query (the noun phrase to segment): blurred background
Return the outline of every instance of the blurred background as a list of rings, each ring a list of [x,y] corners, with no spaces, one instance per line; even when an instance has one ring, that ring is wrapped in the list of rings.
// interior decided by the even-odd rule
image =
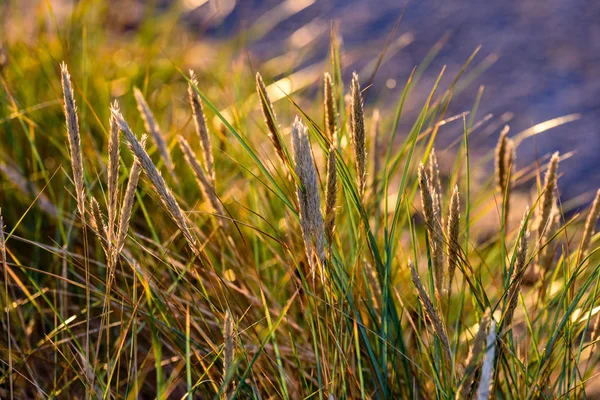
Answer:
[[[78,15],[89,22],[100,15],[103,27],[113,38],[128,37],[142,31],[152,31],[158,47],[155,56],[168,58],[177,53],[182,56],[176,61],[206,72],[214,68],[241,68],[251,71],[259,70],[274,80],[291,75],[289,90],[315,97],[323,70],[327,70],[331,27],[336,27],[342,39],[342,62],[345,82],[353,71],[358,71],[362,82],[367,83],[388,41],[389,45],[369,91],[367,103],[375,104],[385,112],[392,113],[412,69],[417,65],[431,61],[409,101],[406,116],[399,123],[404,133],[409,128],[442,67],[448,67],[441,86],[447,85],[477,47],[482,46],[470,69],[476,70],[466,90],[455,96],[447,115],[457,115],[472,108],[480,86],[485,87],[476,119],[489,115],[489,124],[471,140],[475,152],[481,147],[488,151],[496,142],[501,124],[508,123],[515,135],[545,121],[567,116],[555,127],[523,141],[518,150],[520,167],[539,160],[556,150],[574,153],[562,163],[559,187],[564,198],[578,198],[585,203],[600,184],[600,6],[594,1],[564,0],[491,0],[487,1],[447,0],[398,1],[394,0],[165,0],[148,1],[134,0],[105,1],[103,12],[98,14],[89,11],[91,1],[47,0],[7,0],[2,9],[2,35],[5,41],[34,43],[40,29],[69,31],[69,27],[79,24]],[[449,144],[461,134],[462,123],[440,131],[437,148]],[[36,23],[10,23],[16,21],[26,21],[35,18]],[[401,20],[395,32],[394,28],[401,15]]]

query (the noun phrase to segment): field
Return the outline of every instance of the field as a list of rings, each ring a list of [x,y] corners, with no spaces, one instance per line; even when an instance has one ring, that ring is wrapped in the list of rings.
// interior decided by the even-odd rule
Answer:
[[[49,1],[12,13],[10,23],[29,31],[27,38],[8,37],[0,52],[0,253],[1,273],[0,398],[249,399],[384,399],[593,398],[598,395],[597,343],[600,330],[600,272],[596,226],[600,211],[600,190],[586,206],[560,199],[561,162],[576,153],[539,154],[535,163],[519,162],[519,147],[578,117],[570,114],[515,133],[498,118],[477,112],[487,93],[471,84],[490,62],[475,50],[460,69],[450,74],[442,67],[433,83],[422,81],[439,49],[434,47],[403,83],[397,99],[377,99],[372,84],[390,46],[383,46],[370,71],[358,74],[345,68],[343,39],[331,23],[328,59],[316,67],[296,70],[283,59],[258,64],[244,49],[244,42],[260,35],[260,26],[251,25],[245,34],[217,44],[199,41],[180,23],[180,11],[175,6],[133,25],[106,1],[80,1],[65,18]],[[476,102],[458,114],[447,113],[454,98],[471,91]],[[457,132],[450,144],[436,149],[436,138],[443,132]],[[492,136],[495,146],[473,149],[472,145]]]

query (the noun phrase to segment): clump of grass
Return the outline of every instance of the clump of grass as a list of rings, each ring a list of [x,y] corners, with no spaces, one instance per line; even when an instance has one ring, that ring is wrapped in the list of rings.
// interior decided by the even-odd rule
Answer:
[[[13,45],[7,49],[12,61],[2,70],[2,139],[11,144],[0,151],[2,214],[11,230],[0,229],[3,280],[0,359],[0,397],[29,398],[374,398],[582,398],[598,374],[596,347],[599,267],[595,226],[599,213],[599,193],[587,213],[579,215],[559,198],[556,181],[558,156],[552,157],[534,212],[525,211],[520,228],[482,222],[503,196],[503,214],[520,213],[519,194],[535,186],[535,165],[516,166],[516,148],[530,145],[520,133],[510,139],[505,128],[496,147],[495,179],[486,180],[485,160],[494,159],[494,150],[470,152],[468,140],[502,122],[495,117],[477,117],[476,104],[461,128],[457,116],[446,115],[450,103],[485,65],[472,56],[454,79],[439,79],[420,108],[415,106],[427,64],[409,77],[393,112],[375,96],[379,79],[371,80],[373,97],[364,105],[357,74],[351,75],[349,96],[344,98],[341,39],[331,32],[331,69],[324,75],[304,71],[276,78],[283,94],[275,112],[260,74],[249,86],[244,77],[253,75],[244,63],[231,63],[236,51],[224,43],[217,53],[228,66],[210,64],[204,74],[185,76],[178,67],[188,65],[187,39],[179,25],[173,27],[174,40],[163,31],[104,42],[94,18],[84,18],[88,9],[103,13],[92,0],[78,10],[71,29],[57,34],[41,30],[38,40],[44,53]],[[282,177],[261,152],[263,136],[255,118],[264,118],[273,148],[287,169]],[[451,136],[458,126],[465,134],[444,151],[457,159],[436,158],[436,135]],[[144,80],[149,93],[157,93],[156,103],[170,106],[153,114],[134,84]],[[157,125],[156,120],[171,122],[163,131],[176,132],[179,148],[171,153]],[[72,82],[64,64],[55,76],[38,72],[59,70],[52,60],[71,57]],[[220,227],[194,207],[202,202],[217,215]],[[169,60],[152,46],[156,38],[169,42]],[[535,265],[541,274],[529,288],[524,281]],[[150,135],[137,135],[129,128],[144,123]],[[312,99],[323,75],[323,102]],[[175,8],[164,11],[171,21],[180,21]],[[365,132],[365,115],[373,115],[369,132]],[[64,88],[62,102],[56,89],[61,78]],[[171,177],[163,178],[159,168],[163,162]],[[119,152],[120,135],[130,151]],[[196,127],[195,141],[184,135]],[[155,144],[146,150],[145,141],[151,137]],[[129,54],[128,63],[114,62]],[[65,102],[64,118],[57,106]],[[155,148],[160,161],[151,161]]]

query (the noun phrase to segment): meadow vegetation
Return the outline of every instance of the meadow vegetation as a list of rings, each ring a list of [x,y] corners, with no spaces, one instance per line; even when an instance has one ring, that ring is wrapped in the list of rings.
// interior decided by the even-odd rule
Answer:
[[[576,210],[563,206],[559,194],[560,161],[571,154],[540,155],[536,163],[519,163],[518,150],[532,132],[512,134],[506,125],[492,129],[498,144],[474,158],[468,143],[489,125],[489,117],[476,114],[485,90],[480,89],[473,107],[458,115],[448,115],[449,102],[480,72],[476,50],[447,85],[443,68],[407,132],[398,127],[431,59],[425,60],[407,79],[391,113],[370,96],[372,79],[343,68],[341,39],[331,27],[329,60],[324,64],[316,90],[284,91],[286,71],[261,75],[261,66],[234,61],[237,42],[221,49],[212,69],[188,70],[191,39],[176,27],[176,12],[169,12],[119,37],[101,26],[109,11],[92,1],[84,1],[74,10],[68,29],[52,22],[51,6],[28,18],[38,24],[35,41],[15,40],[7,45],[1,69],[0,120],[0,260],[2,264],[0,398],[246,398],[393,399],[584,398],[597,377],[600,273],[595,228],[600,212],[600,190],[589,207]],[[438,133],[451,126],[462,132],[449,147],[434,149]],[[495,221],[484,229],[483,219]]]

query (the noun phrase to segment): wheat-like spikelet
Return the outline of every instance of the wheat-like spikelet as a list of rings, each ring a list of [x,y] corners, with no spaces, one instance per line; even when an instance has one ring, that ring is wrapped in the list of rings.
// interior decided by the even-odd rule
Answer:
[[[351,135],[357,175],[357,184],[360,198],[364,194],[366,178],[366,139],[364,117],[363,105],[359,80],[357,73],[354,71],[351,86]]]
[[[326,72],[324,75],[324,100],[325,122],[326,136],[330,139],[332,143],[337,143],[337,117],[334,94],[333,87],[333,82],[330,74]]]
[[[460,198],[458,188],[458,186],[455,186],[450,199],[446,234],[448,243],[447,263],[448,273],[448,292],[450,293],[455,270],[459,263],[460,251],[459,237],[460,223]]]
[[[595,228],[600,212],[600,190],[598,190],[591,206],[588,213],[585,224],[581,241],[578,258],[578,263],[585,257],[588,250],[591,239],[594,233]]]
[[[276,117],[272,104],[268,96],[265,84],[259,72],[256,72],[256,86],[257,94],[259,98],[264,119],[269,131],[269,137],[278,155],[284,164],[287,165],[285,152],[279,136],[277,132],[278,132]]]
[[[457,400],[469,398],[473,384],[472,378],[476,375],[477,368],[481,354],[485,348],[486,339],[488,326],[489,326],[491,313],[489,307],[484,314],[479,324],[478,331],[473,339],[465,364],[466,366],[465,371],[465,375],[460,386],[457,391],[456,396]]]
[[[525,211],[519,230],[520,237],[518,241],[515,245],[516,256],[509,284],[507,295],[507,309],[502,320],[501,326],[503,329],[509,327],[512,323],[515,309],[517,305],[522,282],[526,266],[526,259],[528,243],[527,238],[528,234],[527,229],[527,220],[529,211],[528,207]]]
[[[509,126],[507,124],[501,132],[495,151],[495,175],[497,190],[503,196],[506,187],[508,170],[507,172],[506,167],[506,158],[507,150],[508,134],[510,130]]]
[[[108,242],[113,243],[116,232],[115,227],[115,222],[117,217],[118,199],[119,158],[119,153],[120,149],[119,142],[119,127],[115,119],[111,113],[110,122],[108,149],[108,208],[108,227],[107,225]],[[119,110],[118,102],[115,100],[112,106],[113,109]]]
[[[214,186],[215,180],[214,161],[213,157],[212,146],[201,99],[196,90],[198,83],[196,76],[193,70],[190,70],[190,82],[188,86],[188,91],[194,119],[196,131],[200,139],[206,170],[206,171]]]
[[[83,160],[81,150],[81,142],[76,105],[73,92],[71,85],[70,75],[66,63],[61,63],[61,79],[64,97],[64,106],[70,151],[73,176],[75,185],[78,210],[82,220],[85,220],[85,188],[84,179]]]
[[[300,224],[302,230],[305,248],[311,268],[311,272],[314,280],[317,267],[317,263],[323,265],[325,260],[325,238],[323,217],[321,211],[317,174],[313,160],[309,141],[307,128],[297,116],[292,126],[292,141],[296,175],[301,183],[297,185],[297,195],[299,203]]]
[[[434,212],[436,217],[437,225],[444,226],[442,211],[442,190],[440,174],[438,162],[435,154],[435,150],[433,147],[429,156],[429,174],[432,196],[433,200]]]
[[[115,253],[113,257],[118,257],[118,254],[123,248],[128,229],[135,197],[135,193],[137,188],[139,179],[141,172],[141,164],[139,158],[134,155],[134,160],[131,169],[124,197],[123,198],[122,210],[120,216],[118,226],[118,230],[115,247]],[[140,141],[140,145],[144,150],[148,135],[147,134],[143,134]]]
[[[497,190],[502,199],[506,199],[503,205],[505,218],[503,222],[505,225],[508,218],[510,199],[512,172],[514,167],[515,153],[515,149],[514,142],[507,137],[510,129],[508,125],[502,129],[495,152],[495,173]]]
[[[489,398],[493,380],[493,374],[495,358],[496,338],[496,323],[493,319],[490,325],[489,332],[486,339],[486,350],[482,366],[482,370],[479,384],[476,395],[476,400],[488,400]]]
[[[137,87],[134,87],[134,95],[138,109],[142,117],[146,129],[153,139],[164,161],[166,168],[176,181],[176,176],[174,172],[174,166],[169,151],[168,147],[163,137],[159,126],[155,119],[155,118],[142,93]]]
[[[105,253],[107,259],[109,259],[110,253],[110,244],[107,240],[108,237],[107,230],[100,208],[99,204],[93,196],[90,201],[90,213],[92,217],[91,219],[92,223],[92,227],[95,231],[99,239]]]
[[[542,238],[544,230],[545,230],[552,207],[555,202],[555,194],[557,183],[557,170],[559,159],[559,153],[555,152],[552,156],[546,173],[544,186],[538,212],[537,228],[538,240]]]
[[[418,172],[418,176],[421,200],[422,204],[424,217],[428,233],[431,251],[432,267],[434,274],[434,279],[436,298],[440,299],[443,288],[443,281],[444,271],[443,267],[442,236],[439,227],[434,208],[434,193],[432,193],[432,188],[429,177],[424,166],[421,162]]]
[[[130,150],[138,159],[143,169],[150,180],[161,201],[184,236],[193,251],[197,251],[196,241],[191,232],[188,228],[184,214],[171,191],[167,186],[160,172],[156,167],[144,149],[131,130],[121,114],[118,110],[111,110],[117,121],[121,129],[129,143]]]
[[[330,147],[328,155],[326,186],[326,197],[325,201],[326,205],[325,210],[325,235],[330,246],[331,246],[333,239],[333,235],[335,227],[335,219],[337,196],[337,177],[336,154],[336,149],[334,143]]]
[[[438,337],[448,357],[448,361],[452,361],[452,356],[450,342],[443,323],[440,314],[433,304],[428,295],[420,279],[415,266],[412,260],[408,260],[408,264],[411,271],[411,278],[416,289],[425,314],[432,325],[434,331]]]
[[[226,381],[228,374],[231,374],[230,369],[233,365],[234,359],[234,349],[235,351],[234,342],[234,326],[233,319],[229,310],[227,310],[225,315],[224,326],[224,339],[223,362],[223,378],[222,384],[226,384],[226,386],[223,390],[223,394],[222,398],[225,400],[231,399],[235,388],[235,384],[233,381],[228,383]]]
[[[206,175],[195,154],[184,137],[179,134],[178,139],[180,147],[188,164],[192,170],[196,178],[198,185],[206,199],[208,199],[212,207],[216,213],[222,216],[224,213],[223,207],[216,194],[215,188],[210,180]]]

